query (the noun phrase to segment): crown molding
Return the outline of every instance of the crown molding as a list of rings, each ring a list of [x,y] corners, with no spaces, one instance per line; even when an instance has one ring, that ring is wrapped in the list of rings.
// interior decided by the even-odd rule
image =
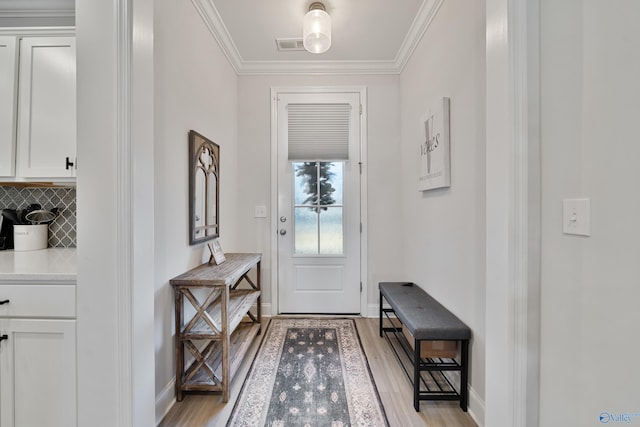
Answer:
[[[428,28],[444,0],[424,0],[394,60],[384,61],[325,61],[321,60],[256,61],[247,61],[242,58],[212,0],[191,0],[196,9],[214,38],[218,43],[230,64],[238,75],[257,75],[332,74],[400,74],[409,60],[420,40]]]
[[[233,41],[216,8],[212,0],[192,0],[192,3],[202,18],[205,24],[222,49],[227,59],[237,73],[240,74],[240,66],[243,61],[234,42]]]
[[[325,74],[398,74],[397,66],[395,61],[310,61],[243,61],[239,64],[238,71],[238,75],[275,75],[316,74],[320,75]]]
[[[425,0],[422,4],[399,50],[395,61],[399,74],[408,62],[420,41],[432,22],[444,0]]]

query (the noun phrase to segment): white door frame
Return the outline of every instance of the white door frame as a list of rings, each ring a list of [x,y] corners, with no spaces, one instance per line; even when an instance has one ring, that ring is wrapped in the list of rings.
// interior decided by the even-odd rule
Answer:
[[[367,91],[365,86],[294,86],[290,87],[271,87],[271,210],[270,214],[271,258],[271,314],[276,316],[280,312],[278,303],[279,299],[278,272],[278,236],[277,232],[279,224],[277,220],[278,216],[278,146],[277,123],[277,101],[279,93],[336,93],[355,92],[360,94],[362,110],[360,117],[360,139],[359,144],[361,166],[360,187],[360,219],[362,226],[362,231],[360,235],[360,279],[362,286],[360,298],[360,314],[366,317],[368,302],[367,261],[368,257],[367,246],[367,112]]]
[[[486,0],[486,7],[486,296],[485,416],[483,425],[494,427],[539,427],[540,398],[540,300],[541,278],[540,249],[541,236],[540,153],[540,70],[539,33],[540,29],[539,0]]]

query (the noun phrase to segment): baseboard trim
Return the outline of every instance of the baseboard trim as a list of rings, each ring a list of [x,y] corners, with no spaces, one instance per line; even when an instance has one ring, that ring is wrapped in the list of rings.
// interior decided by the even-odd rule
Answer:
[[[478,427],[484,427],[485,411],[485,404],[481,397],[476,392],[473,387],[469,386],[469,404],[468,411],[469,415],[473,418]]]
[[[165,387],[162,391],[156,398],[156,409],[155,411],[156,415],[156,426],[158,426],[163,419],[176,402],[175,389],[175,379],[172,379]]]
[[[380,304],[377,303],[373,304],[369,304],[367,308],[367,313],[363,314],[363,316],[370,318],[375,318],[379,317],[379,305]]]
[[[273,316],[272,309],[272,304],[270,303],[262,303],[261,306],[261,312],[262,316],[269,317]]]

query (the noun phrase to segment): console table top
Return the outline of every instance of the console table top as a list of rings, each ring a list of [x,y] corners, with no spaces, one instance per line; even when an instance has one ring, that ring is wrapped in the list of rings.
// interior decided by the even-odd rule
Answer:
[[[175,287],[186,286],[196,287],[219,286],[224,285],[229,286],[233,285],[247,272],[254,266],[261,261],[261,254],[257,253],[225,253],[226,260],[222,263],[218,265],[214,265],[206,263],[200,265],[184,273],[177,276],[170,280],[170,284]]]

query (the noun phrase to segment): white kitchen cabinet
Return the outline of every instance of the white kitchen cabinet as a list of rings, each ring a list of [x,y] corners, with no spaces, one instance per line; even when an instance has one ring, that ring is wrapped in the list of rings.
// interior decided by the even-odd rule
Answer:
[[[75,308],[75,285],[71,283],[29,282],[0,282],[0,367],[0,427],[72,427],[77,425],[76,408],[76,331]]]
[[[0,36],[0,77],[0,118],[0,176],[15,176],[15,145],[16,107],[17,53],[16,37],[12,36]]]
[[[25,178],[68,177],[75,177],[76,150],[76,50],[75,37],[36,37],[24,36],[19,39],[19,76],[18,99],[17,139],[16,176]]]

